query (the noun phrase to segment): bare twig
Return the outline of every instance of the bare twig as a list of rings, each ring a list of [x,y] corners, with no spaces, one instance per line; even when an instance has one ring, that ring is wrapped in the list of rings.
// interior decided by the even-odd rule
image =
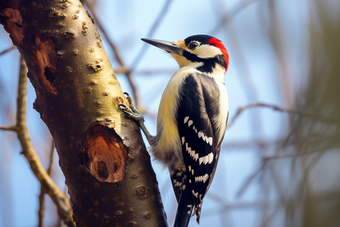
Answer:
[[[316,161],[322,154],[322,152],[315,151],[313,152],[306,152],[302,153],[288,154],[272,156],[262,157],[262,162],[261,166],[244,181],[243,185],[242,185],[237,193],[237,197],[241,197],[244,192],[249,185],[261,171],[263,171],[266,166],[266,164],[273,160],[287,158],[295,158],[300,157],[305,155],[309,155],[316,154],[316,155],[312,160],[306,169],[310,170],[310,168],[314,165]],[[281,188],[283,187],[278,187],[278,189]],[[272,178],[275,179],[275,177]]]
[[[269,205],[268,203],[264,202],[247,202],[241,203],[241,202],[239,203],[235,203],[233,204],[231,203],[219,209],[215,209],[207,210],[204,214],[205,217],[209,216],[218,215],[216,214],[227,212],[225,211],[240,209],[238,210],[250,209],[254,209],[259,210],[264,208],[262,207],[265,207]],[[273,204],[278,203],[278,201],[272,201]]]
[[[240,74],[238,77],[243,87],[243,91],[247,98],[248,102],[252,103],[258,101],[258,93],[254,82],[252,76],[252,71],[250,70],[244,54],[242,50],[234,28],[233,24],[227,24],[225,32],[226,30],[227,35],[232,42],[232,48],[234,53],[233,57],[235,62],[238,66]],[[249,125],[252,130],[254,136],[261,137],[262,131],[262,124],[260,114],[256,112],[250,116],[250,123]]]
[[[41,185],[40,189],[40,193],[38,198],[39,202],[38,217],[38,227],[43,227],[43,221],[44,213],[44,209],[45,193],[43,188]]]
[[[43,227],[44,208],[45,194],[46,193],[43,187],[41,185],[41,191],[39,197],[39,202],[38,219],[38,227]],[[52,138],[51,148],[50,150],[49,165],[47,169],[47,173],[50,177],[51,173],[53,161],[54,147],[54,139]]]
[[[65,195],[51,179],[43,167],[30,140],[28,131],[26,123],[26,104],[27,82],[26,73],[27,75],[27,69],[24,62],[21,57],[20,63],[18,92],[17,105],[16,122],[16,126],[8,127],[1,127],[1,129],[8,130],[16,131],[19,140],[22,147],[22,153],[25,157],[30,165],[30,167],[44,189],[48,194],[56,205],[58,210],[59,215],[69,227],[75,227],[72,217],[72,211],[71,206],[69,201]]]
[[[50,150],[49,165],[47,169],[47,170],[48,175],[52,175],[51,174],[53,163],[54,150],[55,146],[54,139],[52,138]]]
[[[266,161],[278,159],[289,158],[295,158],[307,155],[318,154],[321,152],[318,151],[315,151],[311,152],[307,152],[291,154],[278,155],[274,156],[267,156],[261,158],[265,161]],[[322,154],[322,151],[321,153]]]
[[[16,47],[14,46],[10,46],[12,47],[8,48],[5,50],[1,52],[0,51],[0,56],[14,49],[16,49]]]
[[[278,75],[278,83],[284,102],[286,106],[290,107],[294,106],[293,104],[292,93],[290,89],[292,85],[292,81],[289,80],[296,77],[289,77],[295,75],[295,71],[294,66],[290,61],[292,57],[289,57],[289,48],[293,44],[289,43],[288,35],[285,31],[284,27],[278,13],[279,6],[276,1],[268,1],[269,13],[270,15],[269,26],[264,26],[268,29],[268,33],[274,52],[275,52],[274,56],[277,64],[278,70],[277,69]]]
[[[324,123],[331,124],[335,124],[333,123],[337,120],[336,119],[308,113],[303,113],[295,110],[285,109],[274,105],[261,103],[253,103],[255,104],[250,104],[246,106],[238,108],[237,112],[233,118],[228,122],[230,122],[227,127],[228,128],[230,128],[240,114],[246,109],[248,109],[254,107],[267,107],[272,109],[276,111],[285,112],[291,114],[296,114],[302,117],[307,117],[314,118],[315,121],[320,121]]]
[[[131,71],[132,76],[133,75],[137,74],[138,75],[153,75],[158,74],[156,75],[163,74],[169,74],[173,73],[178,69],[174,68],[169,68],[167,69],[159,69],[141,70],[137,70]],[[115,73],[124,74],[128,73],[128,70],[126,68],[118,67],[119,68],[115,68],[114,71]]]
[[[164,19],[173,0],[167,0],[164,5],[158,16],[154,22],[150,30],[145,38],[151,38],[156,31],[158,27],[161,23],[163,19]],[[149,45],[145,43],[140,51],[132,62],[130,69],[132,71],[134,70],[145,54],[147,49],[150,45]]]
[[[266,167],[266,163],[268,162],[263,161],[261,166],[252,174],[244,181],[243,185],[242,185],[237,193],[237,197],[241,197],[245,190],[249,185],[255,178],[258,174],[259,173]]]
[[[227,127],[227,128],[231,127],[231,126],[235,121],[240,114],[246,109],[252,108],[255,107],[266,107],[271,108],[276,111],[286,112],[292,114],[301,114],[300,112],[292,110],[284,109],[280,107],[273,105],[261,103],[253,103],[255,104],[250,104],[246,106],[239,108],[238,109],[236,114],[231,120]]]
[[[18,127],[16,126],[0,126],[0,130],[15,131],[19,130],[18,129]]]
[[[255,202],[237,203],[233,203],[229,202],[224,198],[226,197],[221,196],[218,194],[211,192],[210,191],[207,195],[209,198],[217,202],[221,203],[222,207],[220,210],[220,212],[225,212],[226,210],[233,209],[248,209],[261,208],[266,206],[269,205],[268,203],[264,202]],[[212,215],[216,215],[216,211],[214,208],[213,212],[208,213],[204,213],[207,215],[205,216]],[[277,203],[278,201],[273,200],[272,203]]]
[[[246,0],[242,2],[241,2],[232,10],[228,13],[226,13],[218,23],[211,31],[210,33],[213,34],[215,33],[226,24],[231,20],[241,11],[246,7],[252,3],[259,1],[260,0]]]
[[[277,146],[283,143],[286,140],[283,138],[279,139],[273,140],[262,140],[260,139],[248,141],[249,140],[243,141],[237,141],[227,142],[222,145],[223,150],[224,149],[228,148],[229,149],[228,151],[229,153],[232,148],[237,148],[237,150],[244,148],[245,149],[254,148],[266,148],[270,147]]]

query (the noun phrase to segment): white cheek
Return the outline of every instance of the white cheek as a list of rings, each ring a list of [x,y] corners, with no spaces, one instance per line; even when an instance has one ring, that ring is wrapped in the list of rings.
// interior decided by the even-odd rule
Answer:
[[[195,49],[194,52],[198,57],[203,58],[213,58],[218,55],[221,55],[222,53],[220,49],[216,47],[209,45],[201,45],[201,46]]]

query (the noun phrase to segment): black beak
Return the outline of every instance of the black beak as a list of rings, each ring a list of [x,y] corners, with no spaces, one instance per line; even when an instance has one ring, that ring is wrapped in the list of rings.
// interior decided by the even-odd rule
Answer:
[[[157,47],[161,49],[166,51],[166,52],[175,54],[180,55],[184,54],[183,53],[183,49],[180,47],[176,45],[171,42],[159,40],[153,39],[148,39],[142,38],[141,40]]]

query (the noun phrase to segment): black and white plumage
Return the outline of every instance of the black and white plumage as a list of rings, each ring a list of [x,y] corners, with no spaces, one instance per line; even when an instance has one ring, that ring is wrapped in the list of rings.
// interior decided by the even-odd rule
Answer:
[[[214,176],[227,120],[227,113],[220,109],[220,94],[219,87],[214,79],[202,73],[190,73],[184,80],[180,89],[180,102],[178,106],[177,115],[176,119],[181,143],[181,152],[183,157],[186,170],[183,174],[186,181],[178,181],[177,171],[174,171],[175,174],[171,175],[173,185],[179,204],[183,199],[184,205],[180,204],[178,209],[177,216],[187,212],[186,218],[190,218],[191,209],[195,207],[195,212],[198,222],[199,220],[203,199],[211,183]],[[192,201],[188,201],[187,195],[180,197],[180,193],[185,193],[190,195]],[[223,121],[224,125],[219,125],[221,116],[223,116]],[[169,169],[177,169],[175,164]],[[188,193],[183,191],[188,189]],[[178,218],[178,222],[182,219]],[[179,182],[183,182],[181,185]]]
[[[140,125],[144,132],[151,146],[151,152],[155,158],[166,165],[169,169],[172,183],[177,200],[179,204],[177,211],[174,227],[187,227],[193,211],[196,215],[196,219],[199,223],[203,199],[209,188],[213,179],[227,123],[228,113],[228,100],[224,82],[224,75],[228,68],[229,58],[226,48],[218,39],[205,35],[196,35],[177,42],[170,42],[147,39],[143,40],[170,53],[181,67],[171,78],[163,93],[158,113],[157,124],[157,136],[151,136],[146,129],[136,111],[125,106],[121,107],[128,115],[140,121]]]

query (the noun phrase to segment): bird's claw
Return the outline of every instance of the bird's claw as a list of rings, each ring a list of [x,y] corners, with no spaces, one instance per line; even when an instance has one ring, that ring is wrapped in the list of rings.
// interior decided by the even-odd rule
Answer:
[[[133,103],[133,101],[130,95],[126,92],[123,93],[125,94],[127,101],[128,99],[128,101],[130,105],[131,110],[136,113],[141,114],[139,112],[135,107]]]
[[[144,118],[142,114],[140,114],[138,110],[135,107],[133,103],[133,101],[130,95],[126,92],[123,93],[126,95],[126,99],[127,99],[130,105],[130,107],[124,104],[120,104],[118,105],[121,110],[126,114],[126,116],[138,122],[144,122]]]

